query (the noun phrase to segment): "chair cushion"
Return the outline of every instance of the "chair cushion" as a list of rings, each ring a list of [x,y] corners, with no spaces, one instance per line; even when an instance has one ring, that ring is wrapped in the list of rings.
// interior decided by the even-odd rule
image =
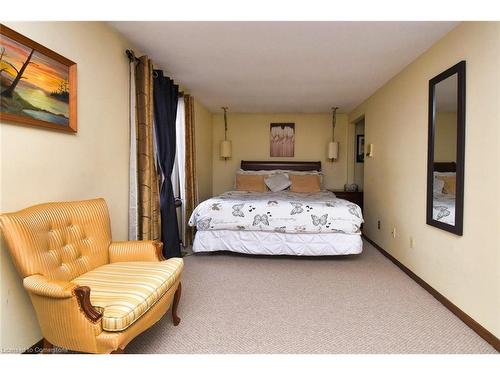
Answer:
[[[102,328],[106,331],[123,331],[137,320],[155,304],[175,283],[180,277],[183,267],[183,260],[179,258],[172,258],[161,262],[120,262],[103,265],[74,279],[73,282],[81,286],[89,286],[91,290],[90,299],[93,306],[103,309]]]

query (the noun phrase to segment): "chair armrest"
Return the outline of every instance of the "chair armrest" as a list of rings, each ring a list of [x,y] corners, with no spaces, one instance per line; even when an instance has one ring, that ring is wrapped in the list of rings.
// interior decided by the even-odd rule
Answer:
[[[58,300],[72,298],[76,298],[80,311],[83,312],[88,319],[95,323],[102,317],[102,312],[93,306],[90,301],[90,288],[87,286],[80,286],[72,282],[55,280],[49,279],[42,275],[36,275],[28,276],[23,280],[23,284],[26,290],[31,294],[50,300]]]
[[[42,275],[32,275],[27,277],[23,279],[23,284],[26,290],[30,293],[44,297],[57,298],[70,298],[74,295],[73,290],[79,286],[71,282],[66,281],[52,280]]]
[[[109,249],[110,263],[134,261],[160,261],[164,260],[162,253],[163,243],[158,241],[123,241],[119,242],[111,242]]]

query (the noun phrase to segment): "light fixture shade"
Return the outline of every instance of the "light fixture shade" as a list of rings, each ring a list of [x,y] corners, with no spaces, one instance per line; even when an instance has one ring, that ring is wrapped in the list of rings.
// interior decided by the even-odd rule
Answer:
[[[373,144],[369,144],[368,143],[367,148],[366,156],[372,158],[373,156]]]
[[[331,141],[333,142],[329,142],[328,149],[328,159],[336,159],[338,158],[339,146],[339,142],[335,142]]]
[[[231,141],[225,140],[220,142],[220,156],[223,158],[229,158],[231,157],[232,149]]]

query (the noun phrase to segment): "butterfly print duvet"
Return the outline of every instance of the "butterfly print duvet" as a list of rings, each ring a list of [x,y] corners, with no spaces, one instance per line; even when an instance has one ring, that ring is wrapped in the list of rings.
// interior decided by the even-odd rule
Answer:
[[[450,225],[455,225],[455,207],[456,203],[455,200],[455,196],[450,194],[434,194],[433,199],[433,219],[437,220]]]
[[[318,193],[293,193],[288,191],[261,193],[255,193],[236,191],[230,191],[209,199],[199,204],[193,212],[189,221],[189,226],[196,226],[198,230],[235,230],[258,231],[275,231],[283,233],[340,233],[359,234],[361,225],[363,221],[361,210],[358,206],[348,201],[336,198],[334,194],[328,191],[322,191]]]

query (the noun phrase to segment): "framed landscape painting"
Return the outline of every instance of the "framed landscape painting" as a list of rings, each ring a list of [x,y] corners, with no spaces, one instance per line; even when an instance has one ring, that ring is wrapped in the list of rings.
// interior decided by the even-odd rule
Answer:
[[[76,63],[41,45],[5,26],[0,23],[0,101],[1,105],[0,116],[1,120],[23,124],[50,128],[68,132],[77,132],[76,83]]]

